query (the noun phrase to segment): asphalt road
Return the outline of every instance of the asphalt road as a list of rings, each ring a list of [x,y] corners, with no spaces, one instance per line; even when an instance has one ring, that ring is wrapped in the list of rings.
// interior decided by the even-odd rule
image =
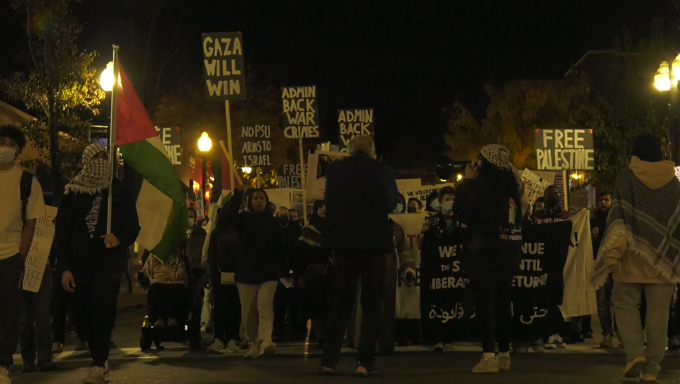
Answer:
[[[144,353],[139,350],[139,328],[145,311],[141,309],[120,314],[113,337],[116,347],[111,351],[112,383],[335,383],[354,382],[358,379],[353,376],[355,365],[351,356],[344,356],[338,368],[338,375],[331,377],[320,376],[317,370],[320,362],[318,351],[301,343],[280,345],[278,356],[247,361],[240,355],[215,356],[207,354],[205,350],[192,351],[185,345],[169,343],[165,350]],[[460,345],[457,352],[444,355],[435,355],[423,347],[402,348],[397,355],[378,357],[379,376],[367,380],[374,382],[421,384],[450,383],[534,383],[567,384],[580,383],[605,384],[622,382],[621,372],[624,360],[621,350],[605,351],[591,345],[539,354],[513,355],[513,370],[499,375],[474,375],[470,371],[481,355],[476,346]],[[66,347],[67,351],[54,357],[60,369],[56,372],[21,374],[16,364],[12,374],[13,384],[46,383],[53,384],[80,383],[89,365],[89,353],[73,352],[74,336],[70,334]],[[669,354],[664,363],[664,373],[660,378],[659,383],[680,383],[680,357],[676,354]]]

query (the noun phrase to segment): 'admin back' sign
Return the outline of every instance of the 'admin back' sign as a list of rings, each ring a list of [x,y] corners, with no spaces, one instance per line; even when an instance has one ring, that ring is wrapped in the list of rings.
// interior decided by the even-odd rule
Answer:
[[[537,162],[539,170],[594,170],[594,153],[593,134],[592,129],[535,129],[535,139],[537,154]]]

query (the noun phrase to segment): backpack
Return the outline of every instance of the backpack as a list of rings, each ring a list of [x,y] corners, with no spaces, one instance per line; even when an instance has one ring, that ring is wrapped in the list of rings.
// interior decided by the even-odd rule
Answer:
[[[22,218],[22,223],[26,224],[27,207],[28,201],[30,197],[32,189],[33,175],[27,171],[23,171],[20,182],[20,195],[22,206],[21,210]]]

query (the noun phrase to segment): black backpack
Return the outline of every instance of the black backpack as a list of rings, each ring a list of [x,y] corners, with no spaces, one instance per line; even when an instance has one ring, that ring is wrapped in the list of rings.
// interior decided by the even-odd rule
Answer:
[[[20,182],[20,196],[22,204],[21,212],[22,216],[22,222],[25,226],[26,221],[27,207],[28,201],[30,197],[32,188],[33,176],[32,174],[26,171],[23,171]]]

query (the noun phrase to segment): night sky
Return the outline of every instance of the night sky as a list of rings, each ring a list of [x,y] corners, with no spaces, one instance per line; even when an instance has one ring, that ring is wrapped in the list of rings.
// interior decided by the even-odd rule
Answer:
[[[534,79],[559,78],[589,49],[611,49],[614,37],[620,34],[623,27],[630,27],[634,37],[646,36],[653,17],[663,17],[670,36],[677,15],[669,0],[519,0],[373,1],[275,0],[207,1],[151,0],[164,5],[165,15],[159,22],[162,28],[182,30],[189,42],[175,60],[181,74],[202,74],[200,36],[201,32],[243,31],[246,63],[259,72],[269,74],[280,85],[318,85],[322,132],[326,138],[337,137],[337,108],[375,108],[377,148],[393,162],[398,157],[394,149],[407,140],[414,151],[428,154],[427,161],[444,150],[442,135],[447,118],[441,111],[458,98],[481,118],[485,107],[483,85],[490,81],[497,83],[518,78]],[[110,60],[110,45],[121,44],[121,60],[126,64],[137,59],[126,54],[128,17],[123,4],[140,0],[84,0],[73,8],[86,25],[80,40],[80,48],[100,51],[99,68]],[[1,44],[0,75],[19,68],[12,58],[25,47],[19,20],[4,0],[0,8],[3,38]],[[171,84],[179,75],[171,74],[163,79]]]

